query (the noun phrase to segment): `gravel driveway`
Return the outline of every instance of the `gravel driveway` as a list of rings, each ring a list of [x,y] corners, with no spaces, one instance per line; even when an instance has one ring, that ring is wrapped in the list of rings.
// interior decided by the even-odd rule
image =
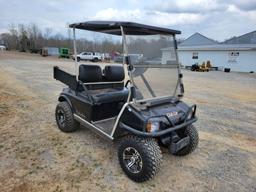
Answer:
[[[70,71],[74,71],[73,61],[69,60],[38,56],[24,53],[0,52],[0,186],[1,192],[14,191],[41,191],[50,192],[73,191],[77,192],[88,191],[180,191],[186,192],[191,191],[202,192],[206,191],[235,192],[247,191],[252,192],[256,191],[256,74],[240,73],[208,72],[210,73],[184,71],[185,95],[184,100],[190,104],[194,103],[198,105],[198,115],[199,119],[196,124],[200,135],[200,143],[198,149],[190,155],[185,157],[176,157],[163,150],[164,158],[161,170],[153,180],[140,184],[134,183],[125,176],[119,166],[116,153],[117,148],[116,143],[110,143],[100,138],[85,128],[81,128],[78,132],[67,134],[60,132],[55,124],[54,113],[58,95],[64,86],[52,78],[52,66],[57,65]]]

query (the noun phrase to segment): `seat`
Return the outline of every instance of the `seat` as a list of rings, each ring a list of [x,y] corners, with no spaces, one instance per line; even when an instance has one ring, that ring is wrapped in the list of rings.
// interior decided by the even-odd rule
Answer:
[[[96,65],[87,65],[83,64],[79,66],[79,77],[78,75],[79,80],[80,80],[85,83],[97,82],[101,82],[102,80],[102,71],[100,66]]]
[[[125,76],[124,71],[124,70],[123,66],[117,65],[106,65],[103,71],[104,71],[103,78],[107,81],[111,82],[112,80],[112,82],[117,81],[123,81]]]
[[[101,104],[106,103],[117,102],[126,101],[128,97],[129,91],[128,89],[124,87],[125,88],[119,89],[112,88],[106,89],[94,90],[90,90],[89,92],[92,97],[93,100],[95,104]]]
[[[79,68],[79,79],[85,83],[90,83],[90,82],[94,83],[97,82],[97,85],[93,84],[89,85],[87,85],[89,95],[92,97],[94,104],[98,104],[96,105],[107,103],[126,101],[128,97],[129,91],[124,85],[123,81],[124,79],[124,70],[122,66],[116,65],[109,65],[105,66],[104,70],[104,74],[102,74],[102,71],[100,67],[96,65],[80,65]],[[105,83],[108,82],[107,84]]]

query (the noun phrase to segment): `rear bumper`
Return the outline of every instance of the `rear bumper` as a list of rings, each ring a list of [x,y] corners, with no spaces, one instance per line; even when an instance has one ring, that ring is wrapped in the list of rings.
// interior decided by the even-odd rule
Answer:
[[[140,131],[137,130],[125,124],[120,122],[119,124],[120,128],[124,129],[129,132],[136,135],[146,137],[159,137],[170,133],[179,129],[181,129],[197,121],[197,117],[193,117],[192,119],[188,120],[185,122],[181,124],[168,128],[167,129],[156,132],[151,133]]]

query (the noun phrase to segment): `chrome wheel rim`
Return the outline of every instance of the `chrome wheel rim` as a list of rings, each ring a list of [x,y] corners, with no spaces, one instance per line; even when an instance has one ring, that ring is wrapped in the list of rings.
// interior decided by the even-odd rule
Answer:
[[[65,116],[63,111],[62,110],[58,110],[57,113],[57,118],[60,125],[60,126],[64,126],[65,124]]]
[[[140,172],[142,169],[143,164],[142,161],[141,155],[139,153],[135,148],[131,147],[128,147],[124,149],[123,154],[123,160],[126,167],[130,172],[135,174]]]

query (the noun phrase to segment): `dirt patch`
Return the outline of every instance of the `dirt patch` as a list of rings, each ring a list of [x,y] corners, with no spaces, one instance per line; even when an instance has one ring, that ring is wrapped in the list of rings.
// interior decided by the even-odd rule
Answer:
[[[52,78],[52,66],[57,65],[66,69],[72,69],[73,65],[72,61],[53,58],[46,58],[36,55],[9,52],[0,56],[0,188],[2,192],[20,191],[51,192],[70,191],[154,191],[203,191],[256,191],[256,160],[256,132],[255,128],[256,104],[255,98],[256,92],[256,78],[250,74],[212,72],[206,73],[195,73],[184,70],[184,78],[186,93],[184,100],[191,104],[195,102],[198,106],[197,114],[200,120],[195,124],[199,128],[200,140],[199,147],[193,154],[181,158],[170,155],[167,150],[163,150],[164,158],[162,168],[153,180],[140,184],[134,183],[125,176],[119,166],[116,153],[117,148],[116,143],[110,143],[101,139],[87,129],[82,127],[76,133],[68,134],[60,132],[55,124],[54,113],[58,95],[64,86]]]
[[[230,145],[232,147],[236,147],[240,148],[240,150],[248,151],[249,152],[256,153],[256,141],[254,138],[245,136],[246,135],[236,134],[231,134],[229,138],[214,134],[201,131],[200,135],[201,137],[201,139],[210,140],[217,140],[217,143],[222,143],[226,145]]]

